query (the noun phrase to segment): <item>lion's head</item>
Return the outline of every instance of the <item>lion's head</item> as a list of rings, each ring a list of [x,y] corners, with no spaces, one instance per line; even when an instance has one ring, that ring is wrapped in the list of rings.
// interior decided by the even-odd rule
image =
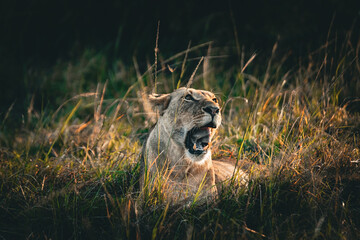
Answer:
[[[160,115],[158,122],[162,127],[168,131],[167,133],[176,144],[184,148],[185,148],[185,154],[194,161],[200,161],[204,155],[210,151],[211,140],[221,123],[221,113],[218,101],[215,95],[208,91],[192,89],[193,88],[181,88],[169,94],[153,94],[149,96],[149,100],[152,106],[157,109]]]

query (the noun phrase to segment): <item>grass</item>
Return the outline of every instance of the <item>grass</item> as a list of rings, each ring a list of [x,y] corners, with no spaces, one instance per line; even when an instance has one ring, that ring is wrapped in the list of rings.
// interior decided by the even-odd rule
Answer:
[[[134,67],[123,65],[120,60],[109,62],[103,54],[87,50],[81,58],[68,62],[60,62],[48,71],[29,71],[24,75],[29,83],[40,83],[40,96],[34,95],[31,99],[27,112],[22,115],[21,126],[12,129],[12,111],[2,114],[0,133],[0,217],[0,236],[5,239],[151,239],[356,239],[360,237],[360,154],[359,141],[360,117],[358,112],[350,110],[358,100],[345,98],[359,91],[359,56],[360,41],[355,48],[349,41],[339,49],[328,43],[292,68],[284,66],[285,58],[277,55],[276,44],[266,63],[250,54],[242,53],[240,64],[229,66],[223,58],[215,58],[225,50],[211,48],[211,43],[192,47],[168,59],[158,54],[156,64],[139,64],[134,57]],[[216,92],[222,101],[223,123],[213,146],[214,159],[231,158],[245,168],[247,163],[257,163],[257,168],[248,169],[251,179],[246,189],[231,184],[224,187],[215,200],[207,202],[199,201],[189,205],[169,205],[161,189],[163,182],[159,182],[159,187],[145,192],[144,202],[140,201],[138,158],[143,140],[154,122],[142,105],[142,92],[154,89],[154,81],[158,92],[170,92],[178,86],[185,86],[189,77],[194,88],[204,88]],[[41,98],[50,100],[47,106],[41,103]],[[154,74],[154,65],[159,70]]]

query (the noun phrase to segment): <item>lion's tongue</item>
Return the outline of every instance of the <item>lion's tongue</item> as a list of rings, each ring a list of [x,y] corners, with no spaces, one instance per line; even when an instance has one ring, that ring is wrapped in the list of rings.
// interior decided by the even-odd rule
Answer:
[[[208,148],[209,144],[210,140],[209,142],[209,137],[206,137],[202,138],[195,142],[197,143],[195,143],[196,149],[193,150],[206,150]]]

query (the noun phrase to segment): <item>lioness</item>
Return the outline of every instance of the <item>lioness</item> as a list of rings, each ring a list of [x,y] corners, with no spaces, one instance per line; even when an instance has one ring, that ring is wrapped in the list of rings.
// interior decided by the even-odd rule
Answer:
[[[169,189],[166,194],[172,199],[176,199],[195,196],[199,192],[204,196],[212,196],[217,192],[217,188],[216,184],[231,178],[234,172],[234,165],[225,162],[217,161],[213,161],[211,155],[211,142],[214,135],[221,123],[221,115],[219,103],[215,95],[208,91],[192,89],[193,88],[181,88],[169,94],[155,94],[149,95],[149,101],[153,108],[157,109],[160,116],[155,126],[150,133],[143,147],[141,160],[142,168],[142,172],[141,185],[144,186],[152,182],[157,173],[159,175],[166,173]],[[246,182],[247,178],[246,174],[240,170],[236,171],[240,177],[240,181]],[[203,191],[199,191],[200,187]]]

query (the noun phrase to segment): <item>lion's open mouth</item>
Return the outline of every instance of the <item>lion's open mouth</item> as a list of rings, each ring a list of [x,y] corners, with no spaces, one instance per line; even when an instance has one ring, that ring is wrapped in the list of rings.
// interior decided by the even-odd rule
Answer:
[[[211,140],[211,133],[212,129],[210,128],[214,128],[216,127],[212,124],[208,124],[204,126],[199,128],[195,127],[189,131],[188,132],[186,136],[185,145],[188,150],[191,154],[199,155],[205,152],[206,152],[209,147]]]

